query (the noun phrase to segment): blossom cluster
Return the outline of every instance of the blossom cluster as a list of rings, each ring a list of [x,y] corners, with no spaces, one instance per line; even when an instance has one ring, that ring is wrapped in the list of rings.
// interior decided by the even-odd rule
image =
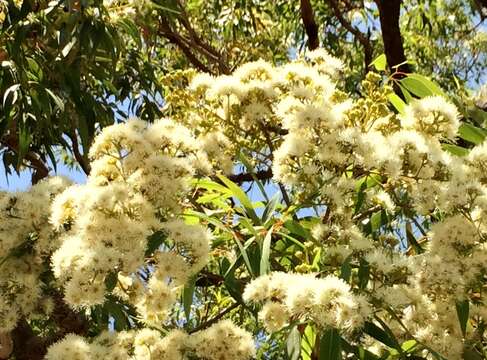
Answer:
[[[186,281],[208,264],[210,233],[204,226],[186,224],[183,215],[193,176],[201,177],[218,172],[231,173],[238,152],[254,155],[254,165],[271,168],[274,179],[296,204],[306,204],[324,210],[322,215],[302,224],[309,229],[303,247],[314,258],[295,253],[279,266],[292,272],[272,272],[252,280],[246,285],[242,299],[259,307],[259,319],[270,334],[297,323],[312,323],[319,332],[333,328],[346,340],[380,354],[386,347],[361,330],[374,326],[386,328],[400,343],[413,339],[423,358],[462,359],[466,351],[485,340],[487,309],[484,291],[487,268],[487,142],[475,146],[462,157],[449,152],[460,128],[460,117],[455,106],[442,96],[431,96],[410,101],[395,113],[388,102],[393,90],[376,74],[369,74],[361,85],[362,98],[354,98],[339,90],[341,63],[321,49],[281,66],[274,66],[262,60],[241,66],[231,75],[213,77],[206,74],[189,75],[190,85],[168,96],[167,110],[173,112],[173,120],[163,119],[151,124],[134,119],[105,128],[90,147],[91,172],[85,185],[70,185],[62,178],[51,178],[23,193],[3,195],[0,200],[0,330],[12,330],[19,317],[30,318],[38,312],[53,311],[43,286],[61,289],[66,303],[76,310],[87,311],[106,302],[107,294],[134,308],[142,329],[125,332],[106,332],[90,341],[72,334],[50,347],[47,360],[107,358],[168,359],[250,359],[256,354],[250,334],[226,320],[191,335],[174,329],[167,320]],[[465,325],[454,314],[466,304],[469,308]],[[47,269],[55,276],[48,284],[42,282]],[[150,238],[161,240],[151,249]],[[238,276],[253,275],[239,269]]]
[[[194,152],[191,135],[187,129],[167,119],[161,120],[149,126],[145,122],[133,119],[125,123],[113,125],[104,129],[94,142],[90,150],[92,168],[86,184],[69,187],[54,200],[50,222],[61,234],[61,246],[53,253],[51,261],[55,277],[63,284],[66,302],[74,308],[85,308],[104,303],[107,290],[107,279],[114,274],[117,279],[113,293],[134,305],[143,321],[153,326],[160,326],[176,299],[177,292],[190,275],[198,271],[207,263],[210,234],[199,225],[188,225],[180,217],[182,199],[187,191],[190,177],[194,172]],[[146,262],[148,237],[157,231],[162,231],[168,236],[164,247],[155,251],[149,263]],[[151,269],[149,279],[145,282],[134,274],[148,265]]]
[[[172,330],[163,336],[159,331],[146,328],[136,331],[110,332],[106,331],[94,339],[91,343],[81,336],[70,334],[60,341],[50,347],[46,356],[46,360],[55,360],[74,359],[83,360],[102,359],[113,360],[134,358],[140,360],[183,360],[188,358],[206,360],[251,360],[255,355],[255,347],[251,334],[236,326],[230,320],[223,320],[204,330],[191,334],[178,330]]]
[[[43,287],[48,286],[48,281],[41,278],[52,251],[59,245],[60,240],[56,231],[49,226],[49,207],[54,197],[71,184],[67,179],[59,177],[53,177],[40,182],[27,191],[11,193],[3,192],[0,196],[0,331],[7,331],[14,328],[19,318],[34,318],[48,314],[53,310],[53,302],[51,297],[43,292]]]
[[[324,278],[317,278],[312,274],[297,274],[277,272],[257,278],[247,286],[243,295],[245,301],[264,303],[259,315],[268,331],[274,332],[279,330],[293,321],[312,321],[323,328],[332,327],[347,330],[353,330],[362,326],[364,322],[371,314],[371,307],[364,297],[352,294],[350,285],[341,279],[331,275]]]
[[[455,142],[460,126],[460,116],[455,106],[442,96],[436,95],[410,101],[398,112],[391,111],[389,100],[393,88],[381,84],[381,76],[369,73],[360,88],[362,98],[353,98],[339,90],[340,62],[320,49],[287,64],[275,66],[263,61],[245,64],[232,74],[214,78],[203,73],[192,78],[185,105],[174,101],[175,107],[200,104],[189,120],[177,119],[203,131],[214,123],[220,124],[222,133],[237,147],[255,155],[255,165],[272,167],[275,181],[283,184],[296,201],[322,207],[325,213],[312,230],[312,239],[308,239],[321,254],[321,265],[330,276],[339,274],[344,265],[360,268],[366,265],[371,273],[366,286],[359,286],[357,273],[352,272],[349,289],[340,299],[346,299],[325,316],[316,316],[311,308],[322,305],[313,289],[331,281],[329,277],[296,279],[297,275],[275,273],[255,280],[246,288],[246,299],[263,304],[260,316],[269,332],[277,331],[294,319],[307,319],[323,327],[334,327],[344,330],[359,328],[370,311],[385,320],[400,341],[415,339],[424,348],[424,357],[433,358],[439,354],[449,359],[461,359],[467,345],[479,336],[475,329],[483,328],[486,304],[481,292],[484,285],[487,199],[487,142],[476,146],[464,158],[450,153],[447,146]],[[465,335],[454,313],[459,302],[470,302],[469,326]],[[407,237],[422,237],[407,249],[400,245],[404,232],[401,227],[415,223]],[[344,318],[337,315],[345,307],[357,317]],[[386,218],[387,226],[376,224]]]

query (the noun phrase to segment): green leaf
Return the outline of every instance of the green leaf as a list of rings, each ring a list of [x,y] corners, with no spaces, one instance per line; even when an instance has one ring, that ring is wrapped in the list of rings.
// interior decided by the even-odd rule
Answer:
[[[416,340],[412,339],[413,340],[408,340],[402,343],[401,347],[405,352],[412,352],[415,348],[417,344]]]
[[[183,298],[183,307],[187,322],[190,320],[191,308],[193,302],[193,298],[196,281],[196,277],[194,275],[185,285],[182,296]]]
[[[306,248],[303,243],[291,236],[282,232],[277,231],[276,234],[290,241],[299,247],[303,249],[305,249]]]
[[[362,360],[376,360],[380,358],[368,350],[367,350],[362,347],[359,347],[357,350],[357,354],[359,359]],[[387,355],[387,352],[386,353]]]
[[[409,102],[413,101],[413,98],[411,94],[406,88],[405,86],[401,85],[400,81],[399,83],[398,81],[397,83],[403,95],[406,102],[407,103],[411,103]]]
[[[266,224],[265,223],[269,220],[272,219],[272,216],[280,202],[280,197],[279,193],[275,192],[277,193],[266,203],[262,216],[262,223]]]
[[[126,330],[130,328],[130,325],[127,319],[127,316],[124,311],[122,306],[114,302],[110,301],[106,303],[106,308],[110,316],[113,317],[114,321],[114,326],[115,330],[120,331]]]
[[[358,269],[359,287],[361,289],[365,289],[368,283],[370,274],[370,267],[368,263],[365,260],[361,259],[360,262],[359,271]]]
[[[31,253],[33,249],[35,242],[33,238],[29,238],[29,239],[23,242],[16,247],[12,248],[8,254],[8,255],[0,259],[0,266],[4,264],[7,260],[13,257],[14,257],[18,258],[23,256],[28,253]]]
[[[12,105],[15,104],[15,103],[18,98],[18,91],[20,87],[20,84],[15,84],[11,86],[5,91],[3,98],[3,106],[5,107],[7,99],[12,92],[13,96],[11,103]]]
[[[352,270],[350,262],[351,258],[352,257],[348,256],[343,263],[341,267],[341,269],[340,278],[341,278],[347,282],[349,281],[351,276]]]
[[[395,349],[402,351],[401,347],[395,338],[390,336],[388,333],[373,323],[371,322],[366,322],[364,325],[364,332],[375,339],[389,347]]]
[[[424,83],[416,79],[408,77],[401,79],[401,84],[410,92],[415,95],[421,98],[433,95],[433,94]]]
[[[316,334],[314,329],[312,325],[308,324],[305,329],[301,341],[301,354],[302,360],[311,360],[311,355],[312,355],[315,344],[316,338]]]
[[[463,300],[465,301],[457,302],[456,305],[457,315],[459,320],[462,333],[465,337],[466,332],[467,324],[469,317],[469,301],[467,300]]]
[[[141,35],[139,30],[137,27],[134,22],[127,18],[120,17],[117,23],[119,25],[125,30],[127,34],[131,36],[138,46],[141,46]]]
[[[174,17],[174,15],[178,15],[182,12],[181,11],[177,6],[175,2],[173,3],[172,3],[168,1],[154,0],[151,2],[151,6],[152,6],[156,9],[173,14]],[[160,3],[162,2],[163,4]]]
[[[114,271],[112,272],[110,272],[105,278],[105,279],[106,290],[109,292],[113,291],[113,290],[117,284],[118,280],[118,272]]]
[[[469,150],[465,148],[461,147],[457,145],[451,144],[441,144],[442,148],[452,154],[460,157],[466,156],[469,154]]]
[[[415,95],[421,98],[423,97],[430,96],[438,95],[447,98],[446,94],[442,91],[440,87],[431,80],[424,76],[419,74],[408,74],[406,77],[400,80],[401,84],[408,90]]]
[[[337,329],[329,329],[325,330],[320,340],[319,356],[319,360],[342,360],[341,337]]]
[[[356,198],[355,203],[354,214],[357,214],[360,210],[364,202],[365,198],[365,191],[367,187],[367,176],[365,176],[357,180],[355,188],[356,188]]]
[[[393,93],[392,93],[387,96],[389,101],[394,107],[398,112],[400,114],[404,114],[404,109],[405,111],[406,104],[397,94]]]
[[[289,334],[286,342],[286,346],[288,358],[290,360],[298,360],[300,356],[301,352],[301,336],[299,331],[295,325],[291,330]]]
[[[247,170],[251,175],[254,181],[257,185],[266,201],[270,201],[264,187],[262,181],[258,179],[256,175],[255,170],[248,158],[246,157],[242,151],[241,150],[238,155],[239,160],[243,163]]]
[[[234,197],[238,199],[245,209],[246,213],[256,224],[260,224],[260,220],[257,216],[253,208],[253,206],[250,200],[242,189],[236,184],[224,176],[219,174],[218,177],[227,187],[232,193]]]
[[[274,228],[275,227],[271,226],[263,240],[262,247],[260,263],[260,274],[261,276],[266,274],[270,272],[270,265],[269,261],[271,245],[272,240],[272,236]]]
[[[254,237],[250,237],[252,238],[247,239],[244,245],[244,247],[247,251],[247,252],[252,269],[251,274],[255,274],[257,277],[260,273],[261,267],[262,253],[261,248],[256,242]]]
[[[374,232],[378,230],[383,226],[388,223],[388,219],[387,214],[384,209],[380,211],[376,212],[371,216],[370,221],[370,228],[371,232]]]
[[[387,63],[385,54],[382,54],[380,55],[370,64],[374,66],[376,70],[380,71],[384,71],[386,68]]]
[[[60,97],[59,97],[50,90],[51,89],[45,88],[45,90],[54,101],[56,105],[59,109],[60,111],[64,111],[64,104],[61,99]]]
[[[408,242],[415,250],[416,254],[420,254],[424,252],[424,251],[420,245],[417,241],[413,233],[411,224],[408,220],[405,225],[406,235]]]
[[[300,224],[296,221],[293,220],[289,220],[284,223],[284,227],[289,230],[291,234],[297,235],[304,239],[306,239],[310,236],[310,232],[306,229]]]
[[[57,163],[56,158],[50,146],[49,145],[45,145],[45,149],[47,154],[48,154],[49,158],[50,159],[55,172],[57,172]]]
[[[82,117],[80,117],[77,123],[78,123],[78,131],[81,141],[82,148],[84,153],[88,153],[90,145],[90,139],[88,126],[86,118]]]
[[[235,261],[231,263],[228,259],[224,258],[222,259],[221,266],[220,274],[224,277],[224,284],[230,295],[239,303],[243,302],[242,298],[242,294],[243,290],[241,284],[236,280],[235,275],[235,271],[241,263],[241,257],[238,257]]]
[[[216,191],[222,194],[232,195],[232,192],[226,187],[221,184],[217,183],[217,182],[205,179],[194,179],[193,181],[193,185],[198,188],[202,188],[203,189]]]
[[[483,354],[478,351],[475,347],[471,345],[464,346],[464,350],[462,355],[462,359],[465,360],[485,360],[486,358],[486,353],[484,352]]]
[[[164,232],[162,231],[158,231],[148,237],[146,252],[145,251],[146,256],[149,256],[153,254],[163,243],[166,239],[168,235]]]
[[[355,354],[356,358],[360,360],[377,360],[380,358],[362,347],[352,345],[342,338],[341,341],[342,349],[347,353],[351,353]]]
[[[215,217],[209,216],[203,213],[191,210],[186,210],[184,216],[187,217],[194,217],[208,222],[224,232],[229,232],[229,230],[220,220]]]
[[[236,233],[233,233],[233,238],[239,249],[241,255],[248,270],[252,277],[254,277],[254,274],[250,260],[245,247],[242,245]]]
[[[20,166],[26,154],[28,153],[30,145],[32,140],[32,136],[27,130],[25,127],[22,127],[19,132],[19,141],[18,158],[18,162],[17,166]]]
[[[459,129],[459,137],[470,142],[476,145],[480,144],[484,141],[487,136],[487,130],[477,127],[468,123],[462,123]]]
[[[67,43],[62,50],[61,53],[63,57],[67,57],[67,56],[70,52],[73,47],[76,43],[77,41],[77,37],[73,37],[70,42]]]

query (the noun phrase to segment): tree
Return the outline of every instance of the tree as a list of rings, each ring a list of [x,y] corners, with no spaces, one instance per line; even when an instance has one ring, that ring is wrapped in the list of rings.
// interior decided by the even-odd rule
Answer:
[[[414,54],[421,49],[410,33],[419,20],[430,24],[432,51],[453,51],[458,44],[442,43],[444,23],[431,21],[455,2],[429,2],[406,19],[415,19],[413,28],[400,23],[400,7],[412,6],[412,2],[379,2],[375,5],[350,2],[234,2],[232,7],[216,1],[210,5],[197,2],[8,2],[4,4],[3,123],[4,163],[20,171],[24,165],[33,168],[33,187],[22,193],[2,193],[0,205],[0,338],[2,357],[18,359],[112,359],[283,359],[373,359],[386,358],[453,359],[485,357],[485,228],[487,156],[485,114],[463,88],[454,95],[452,78],[426,64],[434,63],[431,54]],[[86,184],[71,184],[67,179],[46,176],[57,161],[56,151],[69,151],[88,177]],[[377,38],[347,14],[354,11],[375,16],[382,29],[384,56]],[[297,47],[306,32],[310,50],[290,61],[285,60],[290,35]],[[414,59],[424,74],[439,76],[449,93],[425,76],[412,72],[413,64],[394,66],[399,57]],[[466,28],[471,27],[470,6],[454,8]],[[349,59],[346,65],[318,46],[319,41]],[[405,35],[402,49],[391,49],[386,38]],[[467,81],[485,59],[481,53],[464,74]],[[317,31],[326,24],[334,32]],[[140,119],[126,119],[131,112]]]

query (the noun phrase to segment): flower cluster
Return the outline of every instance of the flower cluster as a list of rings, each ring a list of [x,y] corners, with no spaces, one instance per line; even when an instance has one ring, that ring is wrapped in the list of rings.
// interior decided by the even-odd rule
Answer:
[[[2,193],[0,200],[0,331],[12,330],[20,317],[33,318],[37,315],[48,314],[53,310],[53,303],[49,295],[43,292],[43,287],[49,284],[40,278],[45,269],[45,263],[49,261],[49,257],[59,244],[60,240],[57,232],[49,226],[49,207],[54,197],[65,189],[70,183],[66,178],[54,177],[43,181],[31,187],[28,191],[12,193]]]
[[[136,119],[107,127],[95,140],[90,150],[92,169],[86,184],[69,187],[54,200],[50,222],[62,233],[61,245],[52,256],[52,267],[55,277],[64,285],[65,301],[74,308],[85,308],[104,303],[106,293],[113,289],[107,289],[107,280],[115,274],[116,284],[113,290],[116,295],[134,304],[142,320],[153,326],[160,326],[175,299],[178,290],[192,273],[199,271],[206,264],[209,248],[209,233],[198,225],[188,225],[177,216],[181,209],[182,200],[188,189],[188,182],[194,171],[195,151],[192,136],[187,129],[167,119],[161,120],[149,126],[144,122]],[[146,263],[148,237],[157,231],[162,231],[167,237],[164,249],[155,251],[150,263]],[[146,284],[134,273],[150,265],[152,270]]]
[[[255,346],[251,334],[235,326],[231,321],[224,320],[206,329],[190,335],[179,330],[171,330],[163,337],[159,331],[146,328],[138,331],[114,332],[104,332],[90,343],[85,338],[72,334],[67,335],[64,339],[51,346],[46,356],[46,360],[54,360],[75,359],[82,360],[103,359],[112,360],[134,358],[141,360],[183,360],[187,358],[205,360],[251,360],[255,355]]]
[[[243,300],[261,306],[258,317],[271,334],[297,323],[310,323],[320,332],[333,329],[346,341],[379,353],[385,349],[370,334],[375,325],[400,342],[414,340],[419,355],[426,359],[443,358],[458,360],[486,339],[487,307],[484,292],[487,269],[487,141],[470,149],[464,157],[450,153],[461,123],[455,106],[439,95],[410,101],[392,112],[389,101],[392,90],[377,74],[369,74],[360,87],[362,98],[353,98],[338,90],[341,63],[320,49],[283,66],[274,66],[262,60],[241,66],[231,75],[213,77],[206,74],[180,73],[173,80],[189,79],[189,86],[167,96],[167,108],[175,117],[150,124],[135,119],[103,129],[90,149],[91,171],[86,184],[69,186],[62,178],[45,180],[25,193],[3,195],[0,200],[0,330],[11,330],[20,316],[28,318],[40,309],[53,309],[43,294],[43,284],[63,289],[65,302],[78,311],[104,304],[108,294],[136,311],[141,329],[125,332],[106,332],[91,341],[71,334],[50,348],[47,359],[135,358],[140,359],[250,359],[256,354],[250,334],[225,320],[190,335],[165,325],[184,283],[208,263],[210,233],[201,225],[188,225],[182,216],[192,177],[222,172],[231,173],[237,152],[253,155],[254,166],[270,168],[282,191],[297,203],[323,210],[323,214],[308,221],[288,220],[301,226],[302,251],[277,260],[283,272],[272,272],[252,280],[245,288]],[[56,284],[44,284],[38,280],[49,264]],[[226,219],[216,232],[239,225]],[[239,267],[231,276],[252,276]],[[470,309],[461,316],[451,316],[463,308]],[[284,234],[276,231],[270,240]],[[276,245],[271,241],[271,256]]]
[[[361,327],[366,319],[371,315],[371,307],[364,297],[352,294],[350,285],[341,279],[331,275],[324,278],[317,278],[311,274],[297,274],[277,272],[257,278],[247,286],[244,293],[244,300],[265,304],[259,313],[259,317],[263,320],[266,329],[272,332],[280,330],[291,321],[311,321],[323,328],[336,328],[350,331]]]
[[[352,270],[348,286],[336,279],[333,284],[343,284],[341,300],[321,303],[316,292],[333,283],[332,278],[319,279],[311,276],[274,273],[254,280],[246,289],[246,299],[264,304],[259,314],[269,332],[275,332],[295,319],[311,321],[322,327],[335,327],[344,331],[360,328],[370,312],[385,320],[399,340],[415,339],[421,345],[428,359],[440,354],[449,359],[460,359],[467,344],[477,336],[469,325],[464,335],[457,318],[451,315],[459,302],[468,302],[473,309],[468,320],[474,329],[483,328],[486,304],[481,294],[484,283],[487,200],[487,142],[474,147],[466,157],[459,157],[449,152],[448,147],[456,138],[460,125],[459,114],[455,106],[442,96],[432,96],[410,101],[398,113],[391,111],[389,99],[393,88],[382,85],[380,75],[369,73],[360,88],[363,97],[354,99],[337,89],[341,64],[321,49],[277,68],[262,60],[244,65],[231,74],[215,78],[203,74],[193,77],[185,104],[174,100],[174,108],[198,104],[198,110],[193,111],[190,118],[176,120],[205,132],[216,122],[233,146],[255,154],[255,164],[272,168],[274,180],[284,185],[297,202],[320,206],[325,212],[312,229],[311,245],[321,256],[321,267],[329,274],[338,275],[345,265],[359,269],[360,275]],[[363,273],[365,267],[370,274],[364,284]],[[309,271],[314,267],[300,265],[299,270]],[[331,309],[321,316],[319,307]]]

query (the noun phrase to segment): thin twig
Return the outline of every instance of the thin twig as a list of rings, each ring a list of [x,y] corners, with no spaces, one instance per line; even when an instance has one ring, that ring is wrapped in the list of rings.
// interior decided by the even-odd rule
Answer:
[[[209,327],[220,320],[222,318],[227,314],[233,310],[240,306],[240,303],[233,303],[233,304],[209,320],[197,326],[188,332],[190,334],[194,333]]]
[[[368,37],[355,27],[344,17],[342,12],[339,7],[337,0],[328,0],[328,2],[332,8],[333,12],[334,12],[335,16],[343,27],[351,33],[360,43],[364,49],[364,54],[365,68],[367,72],[367,70],[372,61],[373,52],[373,48]]]

